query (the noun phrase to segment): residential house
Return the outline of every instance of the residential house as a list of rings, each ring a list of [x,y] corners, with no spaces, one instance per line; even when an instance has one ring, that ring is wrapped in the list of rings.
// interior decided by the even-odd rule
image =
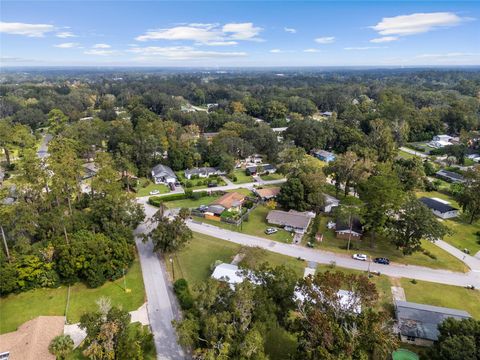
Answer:
[[[232,193],[227,193],[222,196],[211,204],[212,205],[217,205],[222,206],[225,210],[232,211],[240,211],[242,205],[246,198],[246,196],[240,193],[234,192],[230,192]]]
[[[205,219],[220,221],[220,217],[222,213],[226,210],[225,207],[224,207],[220,205],[209,205],[205,211],[204,213]]]
[[[396,327],[400,335],[401,341],[420,346],[431,346],[438,338],[439,332],[438,327],[442,322],[448,318],[453,318],[459,320],[466,319],[471,317],[469,313],[465,311],[448,308],[395,300],[394,304],[397,324]]]
[[[83,169],[83,177],[81,177],[85,180],[93,177],[97,174],[98,170],[98,169],[95,163],[94,162],[90,162],[82,165]]]
[[[246,169],[246,174],[252,176],[258,175],[275,173],[277,169],[274,165],[270,164],[262,164],[264,165],[251,166],[247,166]]]
[[[338,306],[337,310],[344,312],[359,314],[361,313],[361,305],[358,297],[351,291],[340,289],[337,293],[338,302],[334,305]],[[297,302],[303,303],[308,296],[308,295],[303,292],[297,287],[294,292],[294,301]],[[315,287],[315,289],[321,298],[321,294],[319,289]],[[310,301],[315,302],[315,298]]]
[[[319,159],[319,160],[327,162],[327,163],[335,160],[335,156],[336,157],[334,153],[324,150],[319,149],[315,149],[311,151],[312,156],[313,156]]]
[[[340,200],[339,200],[334,197],[327,194],[324,194],[324,198],[325,200],[324,205],[322,210],[326,213],[330,213],[333,209],[335,207],[339,206]]]
[[[320,115],[328,117],[331,117],[333,114],[333,112],[327,111],[323,112],[320,112]]]
[[[335,228],[336,238],[348,240],[349,238],[352,240],[360,240],[363,234],[363,227],[359,218],[353,216],[352,220],[351,229],[350,231],[350,225],[348,220],[342,219],[343,220],[337,219],[336,221]]]
[[[48,348],[51,341],[57,336],[63,334],[65,321],[65,317],[61,316],[39,316],[22,324],[16,331],[7,333],[0,335],[0,359],[17,360],[55,360],[56,357],[49,352]]]
[[[465,178],[461,175],[457,173],[451,171],[443,170],[443,169],[436,172],[436,176],[439,178],[449,182],[456,183],[463,183],[465,182]]]
[[[151,173],[154,180],[155,184],[167,184],[174,183],[177,181],[177,177],[171,168],[167,166],[161,164],[154,166]]]
[[[440,148],[458,143],[458,138],[453,137],[448,135],[435,135],[429,145],[432,147],[436,148]]]
[[[211,167],[199,167],[201,168],[196,168],[185,170],[184,174],[186,179],[187,179],[191,180],[192,176],[197,176],[201,178],[207,178],[211,176],[218,175],[224,175],[225,173],[217,168]]]
[[[457,217],[460,210],[455,207],[451,206],[449,202],[438,198],[431,198],[423,197],[419,200],[425,205],[437,216],[443,219],[447,219]]]
[[[266,219],[269,224],[277,225],[283,227],[288,231],[293,231],[299,233],[304,233],[307,229],[312,219],[312,215],[306,212],[298,212],[293,210],[287,211],[289,212],[278,210],[271,210],[267,215]]]
[[[270,188],[254,189],[253,190],[253,191],[261,200],[266,201],[274,198],[279,194],[280,190],[280,188],[278,187],[274,187]]]
[[[232,286],[239,283],[243,282],[245,277],[244,276],[237,265],[230,264],[224,263],[220,263],[222,264],[217,265],[214,270],[211,276],[212,278],[229,283]]]

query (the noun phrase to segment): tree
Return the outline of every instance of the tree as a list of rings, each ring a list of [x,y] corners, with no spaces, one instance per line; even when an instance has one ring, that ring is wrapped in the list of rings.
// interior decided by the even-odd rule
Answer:
[[[469,223],[472,224],[476,220],[480,218],[480,166],[477,166],[473,169],[468,171],[465,176],[466,181],[460,188],[460,189],[456,195],[456,199],[461,206],[463,211],[469,216]]]
[[[437,220],[437,219],[430,209],[421,202],[412,194],[407,199],[401,208],[396,217],[392,219],[388,225],[387,231],[392,242],[406,255],[412,254],[413,252],[421,250],[421,240],[424,239],[431,241],[435,241],[444,237],[448,232],[448,228]]]
[[[347,251],[351,250],[350,249],[351,239],[351,235],[353,226],[355,219],[359,219],[361,215],[362,210],[361,209],[362,202],[356,198],[352,197],[346,197],[341,203],[337,208],[336,206],[335,213],[336,217],[342,221],[346,221],[349,227],[349,233],[347,247]]]
[[[48,116],[48,120],[49,130],[52,134],[59,134],[64,130],[66,125],[68,121],[68,118],[61,110],[57,109],[53,109],[49,112]]]
[[[441,323],[438,328],[439,332],[438,339],[428,353],[429,357],[433,360],[441,360],[445,359],[454,360],[477,360],[480,356],[480,321],[472,318],[457,320],[453,318],[448,318]]]
[[[67,355],[69,355],[73,349],[74,345],[73,341],[69,335],[59,335],[54,338],[50,343],[48,348],[50,353],[56,356],[57,359],[61,360],[66,359]]]
[[[378,161],[383,162],[393,159],[395,152],[395,144],[390,127],[384,121],[377,119],[370,122],[371,131],[368,138],[369,143],[376,151]]]
[[[144,241],[147,241],[149,237],[152,241],[154,246],[153,251],[159,251],[162,253],[170,253],[179,250],[187,244],[189,240],[193,237],[192,232],[185,223],[185,217],[181,215],[175,216],[172,221],[161,212],[157,212],[151,222],[156,222],[156,227],[144,237]]]
[[[304,199],[304,187],[300,179],[294,177],[290,177],[284,184],[282,184],[280,192],[277,197],[277,202],[281,205],[287,209],[295,209],[301,211],[305,210],[307,205]]]
[[[33,147],[34,142],[34,138],[31,134],[31,131],[29,127],[21,124],[13,124],[9,121],[5,119],[0,119],[0,146],[4,151],[5,156],[7,164],[10,168],[11,164],[11,152],[14,147],[29,148]]]

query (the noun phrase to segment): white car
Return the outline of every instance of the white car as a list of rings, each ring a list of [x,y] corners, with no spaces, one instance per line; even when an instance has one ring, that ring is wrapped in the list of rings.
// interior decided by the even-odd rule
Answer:
[[[278,229],[274,228],[268,228],[265,230],[265,234],[270,235],[275,233],[278,232]]]
[[[367,261],[368,258],[367,255],[363,254],[353,254],[352,258],[356,260],[365,261]]]
[[[160,194],[160,191],[158,190],[153,190],[148,193],[151,195],[156,195]]]

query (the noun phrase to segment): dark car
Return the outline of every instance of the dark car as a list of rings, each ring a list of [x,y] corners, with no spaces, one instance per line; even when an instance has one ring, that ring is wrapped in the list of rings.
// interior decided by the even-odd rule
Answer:
[[[171,191],[174,191],[175,189],[175,184],[173,183],[169,183],[169,187]]]
[[[376,263],[385,265],[389,265],[390,262],[388,258],[375,258],[373,261]]]
[[[207,185],[208,187],[209,188],[217,187],[218,186],[217,183],[210,183]]]

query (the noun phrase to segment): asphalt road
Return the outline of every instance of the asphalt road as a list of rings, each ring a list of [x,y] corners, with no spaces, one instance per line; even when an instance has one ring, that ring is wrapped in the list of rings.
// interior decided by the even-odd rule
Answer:
[[[40,146],[37,152],[37,156],[41,159],[43,159],[49,156],[48,149],[48,144],[53,137],[51,134],[45,134],[42,139],[41,145]]]

